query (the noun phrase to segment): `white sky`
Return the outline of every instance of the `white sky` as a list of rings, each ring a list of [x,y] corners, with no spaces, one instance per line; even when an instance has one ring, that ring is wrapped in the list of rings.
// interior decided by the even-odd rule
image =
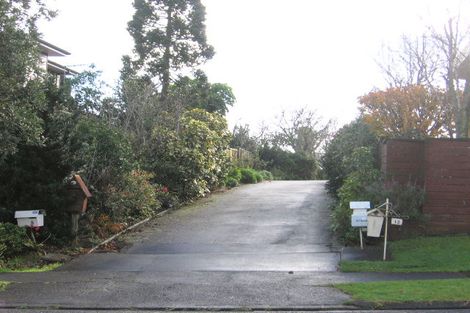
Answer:
[[[203,66],[211,82],[228,83],[233,89],[238,100],[227,116],[231,128],[237,123],[250,124],[252,129],[256,129],[263,121],[269,122],[284,109],[289,110],[305,106],[316,111],[326,119],[334,119],[341,125],[354,119],[357,115],[357,98],[375,87],[384,87],[382,76],[375,61],[384,45],[395,45],[403,34],[418,34],[423,32],[424,26],[432,24],[440,28],[449,16],[455,15],[460,9],[462,21],[470,18],[470,0],[387,0],[288,0],[202,0],[207,10],[206,23],[209,43],[215,47],[216,55]],[[103,78],[112,86],[118,77],[122,55],[130,53],[134,44],[126,29],[127,23],[133,16],[132,0],[46,0],[47,6],[58,10],[59,16],[49,22],[40,24],[44,39],[71,52],[71,56],[57,61],[65,65],[89,64],[94,63],[103,73]]]

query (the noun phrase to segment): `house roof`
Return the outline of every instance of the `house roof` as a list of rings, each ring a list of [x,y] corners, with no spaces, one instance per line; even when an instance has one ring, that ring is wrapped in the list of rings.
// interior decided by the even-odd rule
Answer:
[[[47,42],[41,39],[38,39],[40,49],[42,50],[40,51],[50,56],[63,56],[70,55],[70,52],[67,51],[54,45]]]
[[[72,74],[76,75],[79,74],[78,72],[71,69],[65,66],[55,62],[48,60],[47,63],[47,68],[48,72],[59,74]]]

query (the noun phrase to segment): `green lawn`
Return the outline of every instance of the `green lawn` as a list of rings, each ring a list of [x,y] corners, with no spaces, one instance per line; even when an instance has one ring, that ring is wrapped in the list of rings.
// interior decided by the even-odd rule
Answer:
[[[443,237],[427,237],[391,242],[390,247],[392,252],[393,260],[389,261],[342,261],[340,264],[341,271],[346,272],[457,272],[470,271],[470,236],[447,236]]]
[[[419,280],[411,281],[375,282],[363,283],[341,284],[335,285],[335,287],[352,296],[353,300],[360,301],[372,302],[376,304],[404,302],[424,302],[447,301],[470,301],[470,279],[447,279],[443,280]]]

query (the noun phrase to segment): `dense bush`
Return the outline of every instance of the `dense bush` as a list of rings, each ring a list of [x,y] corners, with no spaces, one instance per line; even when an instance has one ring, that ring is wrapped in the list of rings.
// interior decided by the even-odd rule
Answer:
[[[352,154],[355,148],[362,147],[369,147],[372,153],[374,162],[374,168],[377,167],[377,163],[378,145],[379,141],[367,125],[359,119],[349,124],[344,126],[336,133],[331,141],[326,145],[325,152],[321,159],[322,171],[328,181],[327,185],[330,193],[335,196],[338,190],[343,184],[346,177],[355,170],[347,162],[348,157]]]
[[[263,171],[259,171],[259,174],[262,176],[263,180],[267,180],[269,181],[273,180],[273,174],[270,172],[266,170],[261,170]]]
[[[67,148],[68,156],[67,161],[72,167],[74,171],[80,172],[89,185],[94,187],[100,190],[104,190],[108,185],[115,185],[121,178],[132,170],[133,166],[133,159],[131,147],[129,140],[121,129],[107,125],[97,118],[91,117],[82,117],[73,129],[67,143]]]
[[[175,191],[181,199],[186,200],[203,196],[212,189],[222,184],[229,168],[229,162],[226,152],[230,138],[225,120],[222,116],[199,109],[194,109],[184,113],[179,122],[179,132],[162,126],[155,128],[154,133],[153,145],[148,156],[150,170],[154,173],[156,182],[166,183],[170,189]]]
[[[258,182],[257,177],[257,173],[254,169],[246,168],[241,168],[240,170],[241,174],[241,178],[240,182],[246,184],[255,184]]]
[[[145,218],[153,216],[161,207],[161,203],[157,199],[157,192],[155,187],[150,182],[154,175],[144,172],[145,171],[134,170],[123,178],[119,186],[112,186],[108,191],[109,196],[106,201],[106,206],[111,209],[114,220],[122,222],[132,220]]]
[[[27,244],[30,240],[26,233],[26,229],[10,223],[0,223],[0,259],[6,259],[26,252],[30,249]]]
[[[235,178],[228,176],[225,180],[225,186],[229,188],[233,188],[239,185],[239,180],[238,182]]]
[[[352,155],[346,160],[351,166],[355,166],[356,170],[349,174],[344,183],[338,190],[338,199],[333,207],[331,228],[338,238],[344,243],[355,242],[357,237],[357,231],[351,227],[351,217],[352,211],[349,207],[349,201],[375,201],[371,199],[367,189],[372,185],[380,183],[380,172],[374,166],[374,158],[370,149],[362,147],[353,150]]]
[[[344,181],[343,185],[338,190],[338,197],[333,208],[332,215],[332,229],[340,240],[345,244],[357,242],[357,229],[351,228],[351,217],[352,211],[349,207],[349,201],[371,201],[372,205],[377,206],[382,204],[388,197],[396,212],[413,220],[418,220],[422,219],[421,209],[424,202],[424,190],[414,185],[385,184],[381,176],[380,172],[375,166],[375,162],[373,154],[370,148],[361,147],[354,149],[350,157],[344,160],[351,172]]]
[[[277,147],[264,146],[264,147],[260,149],[259,154],[260,159],[264,164],[263,168],[269,171],[274,175],[275,179],[290,180],[309,180],[317,178],[318,164],[314,159],[299,153],[295,153],[283,150]]]
[[[227,177],[229,177],[234,179],[238,182],[240,182],[242,178],[242,176],[240,168],[233,168],[228,172]]]

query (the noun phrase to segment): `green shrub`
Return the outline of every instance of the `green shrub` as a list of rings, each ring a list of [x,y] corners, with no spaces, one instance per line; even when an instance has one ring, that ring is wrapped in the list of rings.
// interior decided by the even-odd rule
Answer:
[[[337,191],[343,184],[347,176],[355,170],[345,163],[356,147],[369,147],[373,153],[374,159],[374,163],[377,164],[378,145],[379,141],[367,124],[366,124],[359,119],[354,121],[338,130],[331,141],[327,143],[324,154],[321,159],[323,174],[328,181],[327,186],[329,191],[332,195],[337,196]]]
[[[0,223],[0,259],[9,258],[17,255],[22,254],[30,250],[28,244],[30,240],[26,232],[26,228],[20,227],[16,225],[9,223]]]
[[[73,166],[73,170],[82,173],[82,177],[85,178],[89,186],[93,186],[99,190],[102,190],[109,185],[114,185],[121,180],[122,176],[130,172],[133,167],[133,157],[130,142],[125,133],[121,130],[111,126],[98,119],[91,117],[82,117],[72,131],[71,135],[67,143],[68,157],[67,162]]]
[[[226,152],[230,138],[230,134],[227,129],[226,120],[218,114],[210,113],[200,109],[194,109],[184,113],[179,122],[179,131],[160,125],[154,129],[151,148],[147,157],[151,171],[155,174],[155,181],[166,185],[184,201],[204,196],[223,182],[229,169],[229,160]]]
[[[150,217],[156,213],[161,208],[161,204],[157,199],[156,189],[149,181],[153,176],[149,173],[143,171],[135,170],[124,177],[120,186],[116,187],[111,187],[108,192],[109,196],[106,202],[106,206],[110,209],[115,221],[126,221]]]
[[[380,171],[374,167],[374,158],[371,149],[361,147],[355,149],[346,162],[355,169],[346,179],[343,185],[338,191],[338,199],[335,204],[332,213],[331,228],[340,241],[345,244],[357,242],[357,231],[351,225],[351,217],[352,211],[349,207],[349,201],[374,201],[368,191],[370,186],[381,183],[380,176]]]
[[[377,206],[383,203],[388,197],[395,211],[400,214],[409,217],[413,220],[420,221],[423,217],[421,209],[425,199],[424,190],[417,186],[411,185],[385,184],[380,172],[375,166],[373,153],[370,148],[360,147],[353,150],[352,155],[344,160],[344,164],[353,171],[346,178],[342,186],[338,190],[338,198],[333,209],[332,216],[332,229],[340,240],[344,243],[356,243],[358,238],[357,230],[351,227],[351,217],[352,211],[349,207],[349,201],[371,201],[372,205]]]
[[[225,186],[229,188],[233,188],[237,186],[238,186],[239,183],[238,182],[235,178],[231,177],[227,177],[225,181]]]
[[[384,184],[379,182],[371,185],[366,188],[366,192],[376,205],[384,202],[387,197],[390,201],[393,208],[396,212],[403,216],[409,217],[412,221],[423,221],[424,217],[422,213],[422,206],[424,205],[425,197],[425,191],[421,187],[411,184],[402,185],[397,183],[389,184]]]
[[[255,184],[257,183],[256,172],[255,170],[247,168],[241,168],[240,170],[241,174],[241,178],[240,182],[246,184]]]
[[[179,202],[177,196],[170,192],[169,188],[165,186],[161,185],[156,185],[155,188],[156,193],[156,197],[161,204],[164,209],[167,209],[178,205]]]
[[[242,178],[242,174],[241,173],[240,168],[234,168],[230,170],[227,176],[236,180],[238,184],[240,182]]]
[[[255,171],[255,174],[256,180],[258,183],[263,181],[264,180],[263,177],[261,173],[257,171]]]
[[[273,175],[270,171],[264,170],[263,170],[259,172],[261,175],[263,179],[264,180],[268,180],[270,181],[274,179],[273,176]]]
[[[259,152],[260,161],[265,165],[261,167],[271,171],[276,179],[291,180],[309,180],[317,178],[318,165],[316,160],[300,153],[294,153],[289,151],[285,151],[277,147],[263,146]]]

